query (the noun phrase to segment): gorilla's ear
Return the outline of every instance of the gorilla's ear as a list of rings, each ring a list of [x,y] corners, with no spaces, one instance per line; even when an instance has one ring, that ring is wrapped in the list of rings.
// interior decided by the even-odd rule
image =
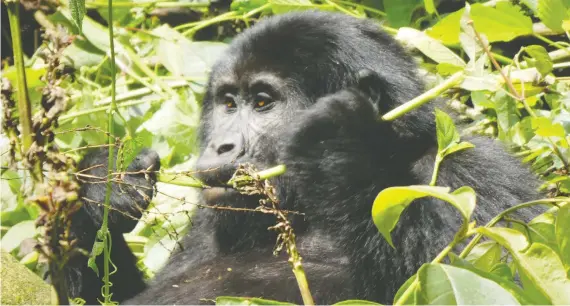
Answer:
[[[387,110],[382,109],[382,105],[381,101],[384,95],[383,88],[384,85],[379,75],[375,72],[369,69],[361,69],[358,73],[356,84],[356,88],[361,92],[367,96],[370,100],[378,114]]]

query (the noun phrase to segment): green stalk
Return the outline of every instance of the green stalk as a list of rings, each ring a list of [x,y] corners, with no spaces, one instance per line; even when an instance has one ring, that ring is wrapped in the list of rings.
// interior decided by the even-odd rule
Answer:
[[[532,206],[543,204],[547,204],[555,206],[557,205],[554,203],[561,203],[570,201],[570,198],[556,198],[552,199],[541,199],[533,201],[523,203],[509,208],[505,210],[495,217],[484,226],[488,228],[493,226],[504,218],[508,214],[520,209]],[[460,258],[465,258],[471,251],[482,237],[482,234],[477,234],[469,243],[465,248],[459,255]]]
[[[427,91],[421,95],[413,99],[406,103],[399,106],[385,114],[380,118],[384,121],[392,121],[411,111],[412,110],[417,108],[437,97],[447,90],[457,85],[463,81],[464,75],[464,71],[459,71],[454,74],[444,82],[438,85]]]
[[[112,81],[111,82],[111,103],[108,115],[108,143],[110,147],[108,153],[108,171],[105,196],[103,218],[102,226],[100,231],[104,233],[104,252],[103,268],[104,272],[103,281],[103,296],[105,305],[111,304],[110,284],[109,275],[110,277],[109,264],[111,259],[110,256],[110,246],[108,242],[110,238],[110,234],[108,228],[108,220],[110,201],[112,186],[111,179],[115,164],[114,155],[114,148],[111,146],[115,144],[114,129],[114,113],[118,110],[115,99],[116,89],[116,73],[114,47],[113,18],[112,0],[108,0],[108,12],[110,44],[110,64]]]
[[[19,1],[5,1],[8,14],[14,54],[14,63],[17,73],[18,104],[20,121],[22,128],[22,136],[23,151],[26,152],[30,147],[32,143],[31,126],[32,128],[31,117],[31,104],[28,96],[26,74],[24,64],[23,53],[19,15]]]
[[[19,16],[19,1],[5,1],[6,6],[9,19],[15,68],[17,73],[17,89],[19,120],[21,125],[22,141],[22,153],[26,155],[33,142],[32,123],[32,111],[27,88],[26,71],[25,71],[23,51],[21,36],[21,32]],[[30,171],[35,182],[42,182],[43,178],[41,166],[40,162],[35,162]]]
[[[148,1],[143,1],[139,2],[118,2],[113,5],[116,7],[126,8],[141,7],[146,7],[150,6],[158,8],[194,8],[208,8],[209,3],[182,2],[170,2]],[[102,2],[86,2],[85,4],[87,8],[104,8],[111,7],[108,3]]]
[[[208,188],[210,187],[199,180],[190,176],[180,174],[158,173],[158,181],[163,183],[181,186],[197,188]],[[286,165],[280,165],[264,170],[260,171],[256,174],[260,180],[263,180],[284,174],[286,171]],[[231,181],[226,184],[229,186],[233,186]]]

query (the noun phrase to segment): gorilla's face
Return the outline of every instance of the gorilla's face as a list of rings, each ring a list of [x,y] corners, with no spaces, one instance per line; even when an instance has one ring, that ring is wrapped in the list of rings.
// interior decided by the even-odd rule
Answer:
[[[273,69],[264,69],[252,71],[241,71],[239,63],[233,61],[231,56],[218,63],[211,77],[204,105],[202,120],[202,146],[201,155],[197,163],[198,175],[209,186],[223,186],[230,179],[238,164],[250,163],[260,170],[277,165],[278,153],[281,146],[281,135],[287,131],[291,116],[306,103],[298,89],[293,86],[286,75],[278,73]],[[203,194],[207,204],[219,204],[245,206],[257,205],[257,200],[252,198],[243,203],[246,198],[239,195],[232,188],[218,187],[204,190]]]

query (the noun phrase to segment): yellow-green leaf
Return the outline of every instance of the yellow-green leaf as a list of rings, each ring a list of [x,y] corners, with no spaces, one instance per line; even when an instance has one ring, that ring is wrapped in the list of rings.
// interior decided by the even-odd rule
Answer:
[[[463,218],[464,224],[467,224],[470,219],[476,203],[476,195],[474,191],[471,187],[462,187],[449,194],[449,188],[429,186],[419,186],[395,187],[387,188],[381,191],[376,198],[373,204],[372,211],[373,220],[379,231],[391,246],[394,247],[390,234],[397,224],[399,218],[402,213],[414,200],[428,196],[434,197],[440,199],[449,203],[459,210]]]

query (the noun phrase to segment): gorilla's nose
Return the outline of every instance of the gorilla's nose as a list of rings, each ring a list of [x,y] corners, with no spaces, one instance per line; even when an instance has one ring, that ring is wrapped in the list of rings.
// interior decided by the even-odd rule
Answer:
[[[204,153],[204,155],[215,155],[222,160],[229,158],[230,159],[234,159],[243,155],[244,147],[244,143],[243,138],[240,134],[234,133],[230,133],[232,134],[221,135],[212,139],[209,146]]]
[[[223,183],[230,179],[231,176],[235,170],[237,160],[245,154],[244,145],[245,142],[241,134],[233,133],[222,133],[214,136],[209,143],[200,156],[196,164],[196,168],[197,172],[196,176],[207,184],[212,185]]]

